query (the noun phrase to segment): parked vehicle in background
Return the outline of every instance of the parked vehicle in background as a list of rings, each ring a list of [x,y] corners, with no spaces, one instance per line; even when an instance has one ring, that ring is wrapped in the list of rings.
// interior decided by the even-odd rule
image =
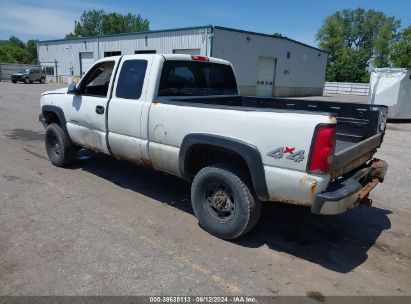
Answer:
[[[23,69],[21,70],[17,73],[11,75],[11,80],[13,83],[22,82],[27,83],[25,84],[36,82],[45,83],[46,77],[46,75],[44,71],[43,71],[39,68],[29,68],[27,69]]]
[[[381,145],[385,130],[387,107],[383,106],[302,100],[250,97],[240,96],[231,64],[224,60],[202,56],[169,55],[131,55],[108,57],[100,60],[92,66],[78,84],[72,83],[68,88],[43,93],[40,102],[41,109],[40,120],[46,128],[45,143],[49,158],[54,165],[61,167],[69,165],[73,161],[77,147],[84,147],[179,176],[192,183],[191,194],[192,207],[201,227],[220,238],[233,239],[251,230],[260,218],[262,200],[309,206],[315,214],[338,214],[353,208],[359,204],[369,204],[368,194],[378,183],[383,181],[387,166],[385,162],[372,158],[377,148]]]

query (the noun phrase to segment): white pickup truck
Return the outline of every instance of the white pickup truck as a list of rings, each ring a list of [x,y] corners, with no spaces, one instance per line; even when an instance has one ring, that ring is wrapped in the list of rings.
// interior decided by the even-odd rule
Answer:
[[[360,204],[369,204],[368,192],[383,180],[388,166],[385,162],[372,157],[382,142],[386,124],[387,106],[240,96],[231,64],[224,60],[200,56],[158,55],[130,55],[110,57],[97,61],[76,86],[75,82],[67,88],[42,93],[40,120],[46,128],[45,143],[49,158],[55,166],[68,166],[75,158],[76,149],[87,148],[172,174],[192,182],[191,198],[193,209],[201,227],[220,238],[233,239],[251,230],[259,220],[262,201],[279,202],[308,206],[317,214],[339,214]]]

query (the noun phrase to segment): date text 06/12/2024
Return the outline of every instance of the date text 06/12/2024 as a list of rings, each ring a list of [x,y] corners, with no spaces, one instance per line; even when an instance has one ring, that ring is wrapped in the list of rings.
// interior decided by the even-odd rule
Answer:
[[[224,296],[168,296],[154,297],[149,298],[150,303],[255,303],[257,299],[253,297],[241,296],[230,296],[232,297]]]

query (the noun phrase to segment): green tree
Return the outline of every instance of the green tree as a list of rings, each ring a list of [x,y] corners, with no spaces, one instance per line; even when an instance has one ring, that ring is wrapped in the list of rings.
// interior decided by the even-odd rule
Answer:
[[[37,46],[38,40],[28,40],[26,44],[26,48],[29,54],[29,62],[32,63],[37,64]]]
[[[131,14],[123,15],[116,13],[111,13],[105,15],[102,20],[102,31],[104,35],[111,34],[133,32],[149,31],[149,21],[143,18],[139,15],[135,15]]]
[[[10,36],[9,40],[4,40],[0,41],[0,62],[11,63],[37,63],[37,54],[36,43],[33,40],[28,42],[27,44],[22,41],[18,38],[14,36]],[[35,43],[33,47],[33,42]]]
[[[103,10],[89,10],[83,12],[79,20],[74,22],[74,31],[66,35],[66,38],[70,38],[92,36],[105,35],[129,32],[137,32],[149,30],[149,22],[147,19],[143,19],[140,15],[136,15],[129,13],[125,15],[117,13],[110,13],[106,14]]]
[[[278,32],[276,32],[271,35],[275,38],[286,38],[286,36],[284,36],[280,33]]]
[[[25,48],[25,45],[23,41],[22,41],[18,38],[13,35],[9,37],[8,43],[11,45],[18,48]]]
[[[394,66],[398,67],[411,69],[411,25],[399,33],[398,41],[393,44],[392,49],[390,55],[390,59]]]
[[[391,48],[395,37],[395,33],[399,26],[399,21],[397,21],[392,17],[388,17],[382,24],[378,34],[374,41],[374,66],[379,67],[385,67],[389,66],[389,61]]]
[[[373,10],[365,10],[361,8],[355,9],[345,9],[334,13],[326,18],[318,32],[316,37],[320,47],[329,53],[329,64],[327,72],[327,80],[332,81],[349,81],[354,82],[359,80],[368,81],[368,73],[365,69],[371,64],[378,67],[387,66],[389,61],[389,51],[397,30],[401,22],[393,17],[388,17],[384,13]],[[347,67],[354,70],[348,72]],[[339,67],[344,70],[338,71]]]
[[[338,60],[330,61],[326,73],[326,78],[331,81],[344,82],[369,82],[370,73],[368,72],[366,68],[368,64],[368,52],[362,49],[344,48],[336,53]]]
[[[81,15],[79,20],[74,21],[74,31],[66,35],[66,38],[81,37],[102,35],[101,27],[102,19],[105,14],[104,10],[97,10],[93,9],[93,10],[84,11]]]

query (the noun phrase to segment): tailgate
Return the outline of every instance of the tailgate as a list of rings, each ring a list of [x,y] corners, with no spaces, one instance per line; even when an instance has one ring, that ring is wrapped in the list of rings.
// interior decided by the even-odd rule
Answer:
[[[337,116],[337,131],[336,146],[332,166],[332,170],[331,177],[335,178],[343,175],[362,165],[372,158],[377,149],[382,143],[384,135],[387,116],[387,107],[383,106],[376,106],[359,104],[355,105],[351,104],[352,108],[349,112],[345,111],[344,116]]]

